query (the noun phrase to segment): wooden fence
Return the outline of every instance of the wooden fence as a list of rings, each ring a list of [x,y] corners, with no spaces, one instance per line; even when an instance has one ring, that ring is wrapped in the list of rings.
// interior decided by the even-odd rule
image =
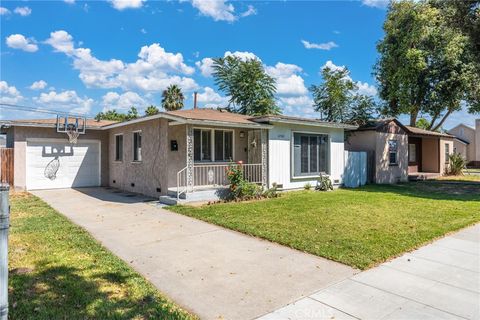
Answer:
[[[0,182],[3,183],[7,183],[12,186],[13,186],[14,180],[14,149],[12,148],[0,148]]]

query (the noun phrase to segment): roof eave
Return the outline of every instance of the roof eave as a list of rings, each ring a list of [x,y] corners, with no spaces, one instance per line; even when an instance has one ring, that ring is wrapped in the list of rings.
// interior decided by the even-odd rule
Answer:
[[[354,130],[358,128],[358,126],[345,124],[329,123],[326,122],[322,123],[313,121],[305,120],[284,119],[264,117],[265,118],[257,118],[253,120],[256,122],[263,122],[263,121],[272,123],[276,123],[293,124],[309,126],[324,127],[341,129],[345,129]]]
[[[6,126],[13,127],[30,127],[49,128],[56,128],[56,124],[45,123],[23,122],[22,123],[11,121],[0,121],[0,127],[8,127]],[[89,126],[84,127],[88,130],[103,130],[103,127]]]

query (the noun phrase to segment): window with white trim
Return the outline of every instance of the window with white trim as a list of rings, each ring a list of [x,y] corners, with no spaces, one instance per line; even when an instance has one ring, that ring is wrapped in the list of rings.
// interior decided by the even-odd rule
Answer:
[[[293,154],[293,172],[295,177],[310,176],[316,176],[322,173],[328,173],[328,135],[320,134],[294,133]]]
[[[233,160],[233,131],[231,130],[196,129],[194,129],[194,161],[228,161]]]
[[[398,150],[398,141],[396,140],[390,140],[388,141],[389,163],[391,165],[397,165],[398,163],[398,154],[397,156]]]
[[[133,133],[133,161],[142,161],[142,152],[141,154],[142,147],[141,149],[142,143],[142,135],[140,131],[138,131]]]
[[[122,161],[123,159],[123,135],[121,134],[117,134],[119,135],[115,135],[115,161]]]

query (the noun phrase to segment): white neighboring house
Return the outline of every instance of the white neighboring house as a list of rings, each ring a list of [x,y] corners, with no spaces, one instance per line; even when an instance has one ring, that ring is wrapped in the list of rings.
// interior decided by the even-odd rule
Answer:
[[[475,124],[475,129],[469,126],[464,124],[459,124],[448,131],[448,133],[456,137],[454,141],[454,151],[462,155],[467,161],[468,165],[480,167],[480,119],[476,119]]]

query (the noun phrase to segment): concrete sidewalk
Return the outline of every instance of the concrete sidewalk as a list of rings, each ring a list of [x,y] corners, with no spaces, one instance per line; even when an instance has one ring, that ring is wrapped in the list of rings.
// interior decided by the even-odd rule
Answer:
[[[330,286],[296,302],[260,318],[264,320],[299,319],[404,319],[408,320],[441,319],[480,319],[480,223],[459,232],[436,241],[431,244],[367,271],[360,273],[338,283]]]
[[[143,203],[148,199],[101,188],[46,190],[32,192],[77,224],[83,227],[106,247],[133,267],[175,302],[204,319],[252,319],[268,313],[349,277],[358,272],[350,267],[232,231],[162,209],[152,204]]]

